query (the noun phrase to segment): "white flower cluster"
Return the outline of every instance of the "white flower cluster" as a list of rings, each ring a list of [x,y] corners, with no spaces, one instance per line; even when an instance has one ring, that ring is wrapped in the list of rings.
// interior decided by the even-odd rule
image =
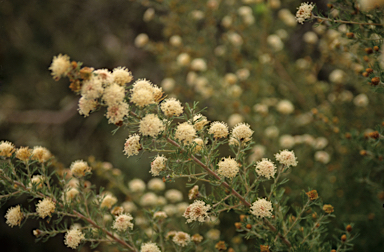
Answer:
[[[296,14],[296,19],[298,23],[303,24],[305,20],[310,18],[312,15],[312,11],[314,7],[313,3],[309,4],[310,3],[302,3],[300,7],[298,7],[298,10]]]

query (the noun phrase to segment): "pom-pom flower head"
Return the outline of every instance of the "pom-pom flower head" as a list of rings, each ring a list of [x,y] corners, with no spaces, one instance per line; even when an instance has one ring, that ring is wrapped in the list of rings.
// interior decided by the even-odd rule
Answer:
[[[20,147],[16,152],[16,158],[17,158],[25,162],[28,161],[31,156],[32,152],[32,150],[27,147]]]
[[[212,123],[210,128],[208,132],[209,134],[213,134],[213,137],[216,138],[224,138],[228,136],[228,127],[224,122],[220,122],[216,121]]]
[[[100,207],[103,208],[105,207],[109,209],[112,208],[113,205],[116,204],[117,200],[117,198],[112,195],[109,194],[105,196],[102,201]]]
[[[87,99],[87,98],[83,96],[79,99],[78,110],[80,115],[84,115],[84,117],[85,117],[89,116],[90,112],[96,109],[97,104],[96,100],[92,99]]]
[[[180,102],[174,98],[171,98],[167,99],[161,103],[161,109],[165,115],[169,117],[174,116],[180,116],[183,112],[183,108]]]
[[[103,95],[102,99],[103,99],[106,105],[110,106],[118,103],[123,102],[125,95],[125,89],[121,86],[120,86],[115,83],[106,88]]]
[[[189,223],[193,221],[205,222],[207,220],[208,216],[208,212],[211,208],[210,205],[205,205],[205,202],[198,200],[194,200],[196,201],[192,204],[188,206],[183,215],[187,220],[187,223]]]
[[[152,161],[151,165],[151,169],[150,174],[151,172],[153,176],[158,176],[161,171],[165,169],[165,167],[167,160],[168,159],[163,156],[164,155],[160,156],[159,155]]]
[[[273,178],[276,172],[276,167],[272,161],[266,158],[264,158],[256,164],[256,169],[255,167],[256,172],[259,176],[263,176],[267,178],[268,179]]]
[[[148,242],[150,243],[146,243],[141,246],[140,252],[161,252],[161,251],[156,244],[157,243]]]
[[[293,166],[297,166],[298,160],[297,162],[296,157],[293,151],[283,150],[279,152],[281,153],[276,153],[275,156],[276,160],[280,162],[282,164],[288,166],[286,167]]]
[[[6,157],[10,157],[13,153],[14,151],[15,153],[15,148],[13,144],[13,143],[6,141],[1,141],[0,144],[0,156]]]
[[[155,137],[159,134],[164,130],[164,126],[163,122],[159,119],[157,115],[153,114],[147,114],[140,122],[139,130],[142,135],[147,136]]]
[[[244,123],[240,123],[235,126],[232,131],[232,137],[238,140],[246,142],[250,141],[253,133],[253,131],[251,130],[249,125]]]
[[[133,78],[132,74],[127,68],[123,67],[118,67],[114,69],[112,75],[115,83],[121,86],[123,86],[127,83],[131,82]]]
[[[196,131],[199,131],[203,129],[205,125],[209,123],[207,120],[207,118],[201,114],[198,114],[194,116],[193,119],[194,129],[195,127]]]
[[[239,169],[238,164],[236,160],[229,157],[227,158],[223,158],[218,164],[219,170],[218,168],[218,173],[223,176],[227,178],[234,178],[237,174],[239,171]]]
[[[44,199],[39,201],[39,202],[36,206],[36,211],[40,217],[44,219],[46,217],[51,215],[55,210],[55,203],[50,198],[46,198]]]
[[[182,232],[180,231],[175,234],[172,240],[173,242],[182,247],[184,247],[188,245],[188,244],[191,240],[190,235],[184,232]]]
[[[91,167],[89,167],[87,163],[85,161],[81,160],[77,160],[72,163],[70,169],[72,173],[75,177],[82,177],[86,175],[86,173],[90,172],[91,171]]]
[[[178,125],[176,130],[175,137],[177,139],[185,144],[189,144],[193,141],[196,136],[196,131],[194,127],[190,124],[188,122],[184,122],[184,123]]]
[[[138,154],[141,148],[140,140],[140,136],[137,134],[132,134],[134,135],[130,135],[128,139],[126,141],[124,145],[124,151],[123,149],[124,154],[128,156],[129,157]]]
[[[298,23],[303,24],[305,20],[311,18],[312,14],[312,11],[314,7],[313,3],[309,4],[308,2],[306,3],[301,3],[301,5],[302,6],[298,7],[298,10],[296,14],[296,19]]]
[[[73,228],[73,229],[67,231],[66,236],[65,234],[65,239],[64,244],[73,249],[76,249],[84,238],[85,238],[84,234],[78,229],[77,228]]]
[[[51,154],[49,150],[43,147],[39,146],[35,146],[32,151],[32,159],[35,160],[39,161],[41,163],[48,161],[51,156]]]
[[[54,57],[50,66],[49,69],[55,80],[59,80],[61,78],[59,77],[65,76],[70,69],[71,65],[70,61],[69,60],[69,56],[60,54],[58,56],[54,56]]]
[[[20,225],[22,220],[24,217],[23,213],[21,212],[20,205],[15,206],[17,207],[12,207],[8,209],[6,215],[5,214],[6,222],[10,227],[16,226],[18,226]]]
[[[126,231],[128,228],[133,229],[133,225],[134,226],[132,222],[133,218],[130,214],[121,214],[116,218],[114,223],[113,228],[118,230],[119,231]]]
[[[272,203],[264,199],[259,199],[252,204],[250,212],[254,215],[259,218],[270,217],[272,216],[272,210],[273,212]]]
[[[128,115],[129,110],[129,106],[128,104],[124,102],[120,102],[112,105],[108,107],[107,112],[105,116],[109,119],[108,122],[114,124],[116,124],[124,120],[123,119],[123,118]]]

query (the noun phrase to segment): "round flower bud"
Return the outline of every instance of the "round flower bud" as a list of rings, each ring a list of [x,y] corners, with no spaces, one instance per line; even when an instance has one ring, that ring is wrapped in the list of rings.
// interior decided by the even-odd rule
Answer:
[[[181,66],[188,66],[190,62],[190,56],[186,53],[181,53],[177,58],[177,63]]]
[[[139,179],[135,179],[131,180],[128,184],[130,190],[134,193],[139,193],[145,191],[146,186],[143,180]]]
[[[161,86],[165,92],[170,92],[174,89],[175,85],[176,84],[174,79],[172,78],[166,78],[162,80],[161,85]]]
[[[218,174],[219,174],[227,178],[234,178],[237,174],[239,171],[239,169],[238,164],[236,160],[229,157],[227,158],[223,158],[218,164]]]
[[[245,142],[246,142],[250,141],[253,133],[253,131],[251,130],[249,125],[244,123],[239,123],[233,128],[231,136],[238,140]]]
[[[149,38],[147,34],[143,33],[142,33],[138,35],[137,36],[134,41],[135,46],[139,48],[141,48],[148,44],[149,40]]]
[[[315,154],[315,160],[320,162],[321,163],[325,164],[329,163],[330,159],[330,155],[327,152],[323,151],[317,151]]]
[[[191,69],[195,71],[206,71],[207,69],[207,65],[204,59],[200,58],[195,58],[197,59],[192,60],[191,65]]]
[[[353,100],[353,102],[356,106],[361,107],[365,107],[369,104],[369,100],[367,96],[368,95],[362,94],[360,94],[356,96]]]
[[[269,217],[269,219],[272,215],[273,208],[272,207],[272,203],[264,199],[260,199],[260,198],[252,204],[250,212],[254,215],[259,218]]]
[[[158,198],[157,195],[151,192],[148,192],[143,195],[140,200],[140,205],[144,207],[149,206],[155,206],[157,203]]]
[[[103,198],[103,199],[101,203],[100,207],[103,208],[105,207],[109,209],[112,208],[113,205],[117,203],[117,198],[112,195],[108,194]]]
[[[208,124],[207,118],[201,114],[198,114],[193,117],[193,125],[194,123],[193,127],[197,130],[195,131],[199,131],[203,129],[206,124]]]
[[[173,189],[169,189],[171,190],[166,191],[165,196],[171,203],[174,203],[179,202],[183,200],[183,195],[179,190]]]
[[[178,35],[174,35],[170,37],[169,41],[171,45],[175,47],[180,47],[178,46],[182,45],[182,38]]]
[[[163,220],[168,217],[166,213],[162,211],[158,211],[154,213],[153,217],[154,219]]]
[[[280,146],[283,148],[290,148],[294,146],[295,144],[295,138],[293,136],[289,135],[282,135],[279,140]]]
[[[113,84],[107,87],[104,92],[103,97],[102,97],[106,105],[109,106],[122,102],[123,102],[125,95],[125,88],[115,83],[113,83]]]
[[[165,188],[165,184],[162,179],[156,178],[154,178],[149,181],[148,180],[147,186],[149,190],[158,191],[163,191]]]
[[[290,114],[294,111],[294,107],[292,103],[288,100],[281,100],[276,106],[278,112],[280,112],[282,114]]]

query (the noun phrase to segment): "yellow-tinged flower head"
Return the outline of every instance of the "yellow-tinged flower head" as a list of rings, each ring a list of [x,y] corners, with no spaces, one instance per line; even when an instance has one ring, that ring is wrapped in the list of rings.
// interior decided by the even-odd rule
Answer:
[[[14,144],[8,141],[1,141],[0,144],[0,156],[5,157],[9,157],[15,152],[15,148]]]
[[[51,198],[44,198],[44,199],[39,201],[39,202],[36,206],[36,211],[40,217],[44,219],[46,217],[51,215],[55,210],[55,204],[52,200]]]
[[[72,229],[67,231],[64,242],[67,246],[73,249],[76,249],[84,238],[85,238],[84,234],[79,230],[81,229],[73,228]]]
[[[21,212],[20,205],[17,205],[17,206],[9,208],[5,216],[6,220],[6,223],[11,227],[20,225],[23,218],[24,218],[24,214]]]
[[[61,76],[62,77],[63,77],[70,71],[71,65],[69,56],[60,54],[58,56],[54,56],[54,57],[50,66],[49,69],[50,70],[52,75],[55,80],[59,80]]]

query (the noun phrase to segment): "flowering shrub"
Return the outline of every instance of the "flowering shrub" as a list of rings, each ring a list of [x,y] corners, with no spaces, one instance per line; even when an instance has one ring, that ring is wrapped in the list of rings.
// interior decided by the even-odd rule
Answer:
[[[9,208],[5,215],[5,222],[11,227],[20,225],[30,218],[44,219],[44,225],[33,231],[39,240],[61,233],[65,245],[73,249],[83,245],[98,246],[98,250],[117,245],[133,251],[160,251],[177,250],[279,251],[348,250],[355,236],[349,224],[333,242],[328,237],[340,231],[324,229],[335,211],[337,218],[332,225],[340,226],[342,222],[358,222],[360,227],[369,227],[368,232],[378,232],[380,217],[375,210],[379,200],[383,200],[382,169],[382,126],[375,127],[381,115],[382,69],[382,31],[381,1],[352,1],[340,0],[327,4],[299,3],[292,9],[291,2],[269,1],[209,1],[138,1],[146,8],[142,21],[151,24],[162,24],[163,40],[151,34],[139,34],[134,42],[137,47],[154,53],[164,72],[160,86],[144,78],[135,79],[127,67],[117,67],[112,70],[85,67],[62,54],[55,56],[49,68],[54,79],[69,78],[70,89],[81,96],[78,102],[78,112],[86,118],[102,109],[114,133],[125,134],[126,142],[120,141],[120,151],[131,160],[142,159],[135,169],[157,177],[147,183],[139,179],[126,180],[121,175],[126,172],[98,162],[91,158],[85,161],[80,158],[64,169],[47,149],[40,146],[16,148],[12,142],[0,142],[4,199],[25,194],[34,200],[35,208],[17,205]],[[176,181],[187,182],[189,192],[170,189],[162,194],[168,184]],[[375,236],[365,235],[365,240],[358,240],[357,245],[364,246],[363,241],[376,245]],[[106,179],[107,191],[103,190],[96,181]],[[296,44],[302,49],[298,53],[292,44]],[[233,230],[224,232],[229,223]],[[302,189],[311,187],[304,195]],[[304,198],[300,207],[300,194]]]

